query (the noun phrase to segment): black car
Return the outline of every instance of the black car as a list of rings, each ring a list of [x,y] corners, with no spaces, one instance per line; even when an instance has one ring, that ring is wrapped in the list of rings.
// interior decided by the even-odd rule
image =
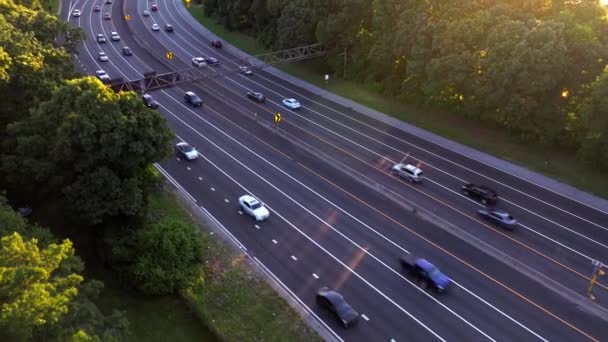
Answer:
[[[109,13],[105,13],[104,16],[104,20],[111,20],[111,14]]]
[[[222,46],[222,42],[218,40],[211,40],[210,43],[211,46],[215,48],[221,48]]]
[[[246,93],[247,97],[261,103],[265,102],[265,98],[263,94],[262,93],[249,91],[249,92]]]
[[[490,210],[484,209],[480,209],[476,211],[481,217],[488,221],[508,229],[514,229],[517,225],[517,221],[507,212],[503,210],[498,209]]]
[[[112,4],[112,0],[106,0],[105,3],[108,4]]]
[[[122,50],[124,55],[129,56],[133,55],[132,54],[132,52],[130,48],[126,46],[124,46]]]
[[[464,194],[473,198],[479,201],[484,204],[495,204],[497,200],[497,195],[496,191],[487,186],[483,185],[477,185],[470,183],[463,185],[461,189]]]
[[[93,7],[93,11],[96,12],[100,12],[101,10],[101,6],[97,5]]]
[[[343,326],[347,328],[354,325],[358,322],[359,315],[345,300],[338,292],[331,290],[327,287],[323,287],[318,290],[316,297],[317,302],[320,306],[336,315]]]
[[[170,24],[166,24],[165,27],[166,32],[173,32],[174,30],[172,25]]]
[[[195,107],[203,106],[202,105],[202,99],[192,91],[187,91],[184,96],[185,101]]]
[[[143,93],[145,94],[142,95],[142,99],[145,105],[150,108],[154,109],[158,108],[159,104],[151,95]]]
[[[157,10],[158,12],[158,6],[155,4],[154,3],[151,7],[151,10],[156,12]]]

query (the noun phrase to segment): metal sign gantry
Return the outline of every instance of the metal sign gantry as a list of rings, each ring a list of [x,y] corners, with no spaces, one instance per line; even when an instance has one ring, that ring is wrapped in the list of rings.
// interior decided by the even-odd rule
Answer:
[[[232,60],[236,66],[232,68],[211,74],[204,74],[205,67],[201,68],[195,67],[177,71],[159,74],[155,72],[146,72],[141,80],[127,81],[121,78],[115,79],[110,83],[110,87],[116,92],[123,91],[129,91],[142,92],[172,86],[180,83],[197,81],[205,79],[213,79],[225,76],[229,74],[236,73],[241,71],[240,67],[246,66],[250,69],[261,69],[271,65],[293,62],[318,57],[328,53],[321,44],[316,44],[305,46],[282,50],[243,59]],[[253,59],[261,60],[262,65]],[[251,60],[255,61],[251,64]]]

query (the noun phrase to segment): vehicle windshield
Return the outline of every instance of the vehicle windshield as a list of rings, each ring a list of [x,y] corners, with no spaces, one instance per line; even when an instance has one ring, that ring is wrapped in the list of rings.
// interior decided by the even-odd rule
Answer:
[[[262,206],[260,202],[255,202],[251,204],[252,209],[256,210],[257,209],[261,208]]]
[[[192,147],[189,145],[182,145],[182,147],[185,153],[186,152],[190,152],[194,150],[193,147]]]

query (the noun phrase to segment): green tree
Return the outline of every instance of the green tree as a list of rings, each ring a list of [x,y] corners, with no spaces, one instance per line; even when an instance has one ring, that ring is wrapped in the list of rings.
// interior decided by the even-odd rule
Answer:
[[[10,125],[7,130],[9,137],[5,143],[7,152],[2,159],[2,169],[12,183],[27,187],[44,189],[45,193],[60,192],[70,208],[92,224],[98,223],[110,217],[141,215],[144,211],[146,194],[151,178],[149,165],[170,155],[172,134],[160,113],[146,108],[136,94],[131,92],[115,93],[95,78],[88,78],[69,80],[55,90],[50,98],[38,106],[27,119]]]
[[[582,107],[580,111],[580,118],[583,122],[583,127],[586,128],[583,134],[581,146],[578,153],[583,160],[587,161],[596,166],[608,169],[608,76],[608,72],[604,72],[602,75],[592,86],[591,96]]]
[[[200,277],[202,273],[201,264],[201,255],[202,243],[200,237],[192,224],[188,224],[178,221],[165,221],[147,225],[134,233],[133,238],[136,242],[134,259],[130,269],[133,278],[133,282],[143,293],[157,295],[174,293],[184,287],[185,283],[201,281]]]
[[[0,91],[3,95],[0,99],[0,138],[5,136],[4,129],[6,125],[26,117],[30,109],[42,99],[48,98],[53,88],[62,82],[65,77],[71,77],[75,75],[72,62],[67,50],[61,46],[57,46],[54,39],[61,33],[73,32],[70,47],[78,43],[82,35],[54,16],[40,10],[38,5],[34,2],[28,3],[32,8],[17,4],[11,0],[0,0]]]
[[[0,334],[4,335],[6,339],[24,340],[30,338],[35,328],[48,324],[55,324],[67,313],[69,303],[78,293],[77,287],[83,280],[82,276],[75,273],[66,273],[60,272],[60,265],[75,254],[70,240],[65,240],[60,244],[51,244],[45,249],[39,249],[36,239],[25,242],[17,232],[11,235],[3,237],[0,241],[0,292],[1,296],[0,321]]]

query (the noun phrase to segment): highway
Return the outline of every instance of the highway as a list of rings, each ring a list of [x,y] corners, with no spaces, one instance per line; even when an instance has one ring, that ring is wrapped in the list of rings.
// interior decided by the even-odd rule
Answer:
[[[159,163],[162,173],[219,221],[244,247],[248,255],[264,264],[317,318],[337,340],[356,341],[483,340],[605,340],[608,336],[606,314],[608,287],[605,277],[594,287],[598,302],[592,303],[584,298],[594,259],[608,263],[608,208],[603,201],[569,191],[566,195],[513,167],[462,153],[457,146],[440,144],[356,109],[348,107],[265,70],[256,70],[254,75],[233,74],[151,92],[176,135],[175,143],[181,140],[194,144],[201,156],[195,163],[174,158]],[[86,31],[87,37],[79,50],[78,65],[86,74],[102,68],[113,78],[140,79],[146,71],[164,72],[189,68],[192,56],[218,57],[220,66],[209,66],[202,71],[210,75],[237,67],[238,52],[228,46],[218,50],[209,46],[210,37],[176,0],[158,0],[159,11],[143,18],[142,13],[153,2],[143,1],[69,1],[62,2],[61,17]],[[474,212],[484,206],[460,193],[460,185],[469,182],[489,185],[499,193],[498,206],[512,213],[522,225],[512,233],[482,221]],[[429,259],[453,280],[446,294],[435,294],[401,271],[399,257],[409,252]],[[363,317],[357,326],[346,330],[315,304],[315,292],[324,284],[338,290]],[[272,213],[268,221],[258,224],[240,212],[236,199],[247,192],[262,200]],[[426,176],[423,184],[413,184],[390,175],[390,167],[401,160],[423,167]],[[204,107],[194,109],[183,102],[183,92],[193,90],[203,98]],[[304,107],[293,112],[281,105],[282,98],[296,97]],[[260,91],[266,96],[266,103],[259,104],[244,97],[247,90]],[[276,112],[284,116],[279,129],[271,123]],[[99,61],[96,54],[102,50],[110,57],[108,62]],[[101,32],[109,41],[99,45],[94,37]],[[110,41],[112,31],[120,33],[121,42]],[[122,46],[130,46],[133,56],[123,56]],[[75,7],[82,11],[80,18],[69,16]],[[175,32],[164,32],[164,24],[172,24]],[[162,27],[157,33],[150,30],[153,22]],[[103,20],[104,13],[111,13],[112,20]],[[93,12],[94,5],[101,5],[101,12]],[[169,50],[174,55],[170,61],[165,56]]]

